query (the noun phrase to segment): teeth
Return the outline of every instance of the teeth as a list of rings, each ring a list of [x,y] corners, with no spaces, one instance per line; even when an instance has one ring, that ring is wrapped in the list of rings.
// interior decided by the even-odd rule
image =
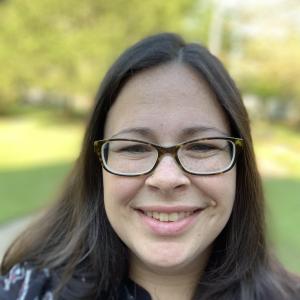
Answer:
[[[160,213],[160,217],[159,220],[161,221],[165,221],[163,222],[168,221],[168,214],[164,213]]]
[[[170,215],[169,213],[168,220],[171,221],[177,221],[178,219],[179,214],[177,213],[171,213]]]
[[[163,213],[147,211],[147,212],[144,213],[149,217],[151,217],[158,220],[162,222],[165,222],[172,221],[172,222],[180,220],[191,215],[194,212],[174,212],[167,214],[169,213]]]
[[[158,219],[160,219],[160,213],[156,212],[153,212],[153,218]]]
[[[148,212],[146,212],[146,213],[148,217],[152,217],[153,213],[150,211]]]

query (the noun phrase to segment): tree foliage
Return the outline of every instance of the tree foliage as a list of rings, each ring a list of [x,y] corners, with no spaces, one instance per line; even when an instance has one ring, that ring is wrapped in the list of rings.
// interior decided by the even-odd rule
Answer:
[[[142,1],[136,0],[129,1],[121,0],[107,1],[90,0],[86,1],[60,0],[8,0],[0,3],[0,64],[2,72],[0,74],[0,99],[2,103],[9,98],[11,102],[18,98],[23,92],[32,87],[37,87],[44,90],[55,90],[67,95],[83,94],[91,98],[95,92],[101,78],[109,65],[123,49],[145,35],[160,31],[172,31],[183,32],[182,23],[184,19],[193,9],[195,0],[146,0]]]
[[[189,40],[211,45],[209,41],[218,39],[221,46],[219,54],[244,92],[258,94],[265,98],[276,96],[281,99],[300,99],[300,86],[298,82],[300,71],[300,47],[299,32],[292,31],[279,40],[268,35],[268,29],[257,36],[249,36],[241,30],[242,26],[258,17],[258,11],[242,13],[236,9],[227,10],[222,23],[218,18],[217,7],[222,2],[211,0],[133,0],[129,1],[121,0],[108,1],[102,0],[73,1],[74,0],[6,0],[0,2],[0,112],[10,103],[19,99],[29,90],[34,88],[47,92],[70,96],[83,95],[82,100],[91,102],[103,75],[114,59],[128,46],[144,36],[161,31],[174,31],[182,34]],[[272,17],[263,13],[260,19],[265,20]]]
[[[300,99],[300,88],[298,79],[300,74],[300,40],[292,36],[288,36],[280,41],[273,39],[266,40],[257,38],[255,42],[249,43],[246,48],[246,52],[244,56],[244,60],[240,62],[240,66],[243,70],[240,77],[240,84],[244,90],[261,95],[264,98],[269,98],[274,97],[279,98],[283,101],[287,101],[295,99]]]

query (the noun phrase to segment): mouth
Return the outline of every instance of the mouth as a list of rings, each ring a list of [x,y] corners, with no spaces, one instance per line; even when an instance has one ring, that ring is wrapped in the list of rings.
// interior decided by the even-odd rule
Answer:
[[[202,208],[198,208],[193,210],[173,211],[163,212],[155,210],[149,210],[135,209],[138,215],[142,225],[153,234],[160,236],[177,236],[182,234],[192,227],[197,221],[199,216],[204,209]]]
[[[143,214],[150,218],[152,218],[161,222],[176,222],[184,219],[192,215],[201,211],[203,209],[199,208],[191,211],[179,211],[169,212],[149,211],[145,211],[141,209],[138,209],[136,210]]]

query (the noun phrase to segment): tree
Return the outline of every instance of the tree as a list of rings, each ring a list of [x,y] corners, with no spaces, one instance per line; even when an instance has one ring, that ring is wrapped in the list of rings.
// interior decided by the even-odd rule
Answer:
[[[85,94],[91,101],[100,80],[109,65],[123,49],[142,37],[160,31],[175,31],[184,34],[183,21],[192,11],[195,4],[193,0],[169,0],[165,1],[155,0],[133,1],[117,0],[113,1],[93,0],[77,2],[75,6],[73,0],[13,0],[4,2],[0,6],[0,42],[2,46],[0,50],[0,66],[4,71],[0,73],[0,102],[15,101],[27,90],[32,87],[37,87],[47,91],[58,91],[66,95]]]

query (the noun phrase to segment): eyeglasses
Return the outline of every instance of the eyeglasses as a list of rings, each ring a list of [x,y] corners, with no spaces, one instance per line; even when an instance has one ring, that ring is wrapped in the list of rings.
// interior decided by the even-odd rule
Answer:
[[[165,147],[155,144],[143,141],[132,139],[115,139],[99,140],[94,142],[94,149],[99,159],[101,164],[105,170],[113,174],[123,176],[136,176],[148,174],[154,170],[164,154],[170,154],[174,157],[181,169],[188,173],[195,175],[212,175],[224,173],[232,169],[236,161],[238,151],[243,145],[243,139],[231,137],[207,137],[184,142],[170,147]]]

